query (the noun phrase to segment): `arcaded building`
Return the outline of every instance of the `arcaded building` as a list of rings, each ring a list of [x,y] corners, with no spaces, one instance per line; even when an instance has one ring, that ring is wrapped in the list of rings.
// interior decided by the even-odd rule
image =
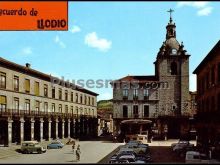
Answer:
[[[220,40],[207,55],[197,67],[193,73],[197,75],[197,114],[195,118],[198,134],[197,144],[202,147],[208,150],[212,147],[218,148],[218,157],[219,159],[220,147],[220,110]]]
[[[184,44],[177,41],[176,26],[171,17],[166,28],[166,34],[165,39],[157,54],[155,63],[155,75],[129,75],[112,82],[113,88],[113,105],[114,133],[116,134],[120,133],[129,134],[153,134],[152,131],[156,135],[167,138],[177,138],[184,134],[189,133],[190,129],[189,122],[189,118],[191,115],[190,106],[189,83],[189,58],[190,56],[184,48]]]
[[[96,98],[98,94],[70,83],[35,70],[30,67],[30,63],[25,66],[19,65],[2,58],[0,58],[0,144],[9,145],[12,143],[19,143],[25,140],[38,140],[38,141],[55,139],[60,138],[78,138],[93,137],[97,135],[97,107]]]

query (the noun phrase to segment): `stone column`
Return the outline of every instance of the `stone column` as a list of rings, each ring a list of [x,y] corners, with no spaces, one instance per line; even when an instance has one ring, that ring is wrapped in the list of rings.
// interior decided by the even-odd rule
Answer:
[[[20,120],[20,142],[21,144],[24,140],[24,123],[25,121],[23,117],[21,117]]]
[[[12,142],[12,126],[13,120],[10,118],[8,118],[7,122],[8,120],[8,146],[10,146]]]
[[[89,119],[86,119],[86,126],[87,130],[86,128],[86,134],[89,135]]]
[[[34,118],[31,118],[31,140],[34,140],[34,125],[35,121]]]
[[[52,140],[51,139],[51,124],[52,122],[50,118],[48,120],[48,141]]]
[[[55,138],[58,139],[58,125],[59,121],[57,117],[55,121],[56,122],[55,125],[56,123],[55,128],[56,129],[55,132],[56,130]]]
[[[44,140],[43,139],[43,122],[44,122],[43,118],[40,118],[40,141]]]
[[[70,138],[70,123],[71,123],[70,119],[68,119],[68,138]]]
[[[75,139],[76,135],[76,119],[73,119],[73,136]]]
[[[65,131],[65,120],[63,118],[62,123],[62,139],[64,139]]]

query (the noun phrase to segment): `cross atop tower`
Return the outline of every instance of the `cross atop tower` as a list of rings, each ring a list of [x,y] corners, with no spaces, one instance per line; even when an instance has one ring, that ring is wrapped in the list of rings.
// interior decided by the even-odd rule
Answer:
[[[172,12],[174,12],[174,10],[170,9],[171,10],[166,11],[170,13],[170,23],[172,23]]]

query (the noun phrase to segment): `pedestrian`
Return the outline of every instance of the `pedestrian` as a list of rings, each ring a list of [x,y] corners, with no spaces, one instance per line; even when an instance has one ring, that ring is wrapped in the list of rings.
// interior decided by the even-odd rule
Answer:
[[[79,161],[80,161],[80,156],[81,152],[80,149],[80,145],[77,146],[76,155],[76,160]]]

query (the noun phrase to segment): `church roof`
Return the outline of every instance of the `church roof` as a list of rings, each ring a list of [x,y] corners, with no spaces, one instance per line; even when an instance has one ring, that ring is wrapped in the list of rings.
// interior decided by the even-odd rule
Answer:
[[[212,60],[212,59],[218,55],[219,55],[220,49],[220,39],[217,43],[208,54],[197,67],[193,72],[193,74],[198,74],[200,71],[202,69],[207,65],[208,61]]]
[[[168,39],[165,41],[165,47],[169,49],[174,49],[179,50],[180,45],[178,41],[177,42],[176,38],[173,37]]]

